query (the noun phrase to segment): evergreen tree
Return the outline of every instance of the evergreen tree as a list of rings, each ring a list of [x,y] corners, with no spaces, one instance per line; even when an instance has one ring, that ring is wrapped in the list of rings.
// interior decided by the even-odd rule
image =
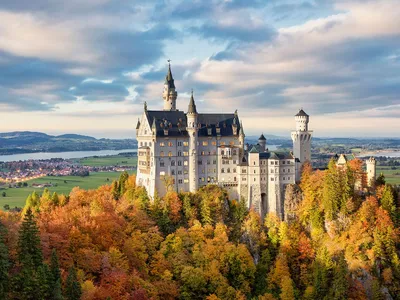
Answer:
[[[55,192],[52,194],[51,201],[54,206],[58,206],[59,204],[59,198],[57,193]]]
[[[212,225],[213,221],[211,215],[211,210],[208,202],[207,199],[203,198],[201,202],[200,212],[201,218],[203,225]]]
[[[112,190],[111,192],[114,199],[114,200],[118,200],[120,195],[119,192],[118,182],[115,179],[112,183]]]
[[[55,248],[54,250],[53,248],[50,265],[51,281],[51,299],[58,300],[62,299],[61,282],[62,282],[60,269],[59,268],[59,263]]]
[[[380,173],[380,174],[376,180],[375,179],[375,184],[376,186],[385,185],[386,182],[385,177],[383,173]]]
[[[348,279],[348,271],[347,264],[344,258],[344,255],[341,255],[339,259],[338,263],[334,270],[334,276],[333,283],[331,289],[331,294],[330,299],[339,300],[349,299],[348,298],[348,290],[349,286]]]
[[[39,230],[36,223],[35,219],[30,208],[28,208],[23,221],[21,227],[19,231],[18,252],[17,250],[19,262],[23,265],[29,265],[32,263],[35,268],[40,267],[43,263],[43,257],[41,247],[41,243],[39,234]]]
[[[339,210],[340,205],[342,201],[342,196],[340,192],[340,181],[339,173],[337,169],[335,160],[332,158],[328,165],[328,169],[326,172],[324,183],[323,192],[323,204],[325,212],[325,216],[328,221],[330,221],[336,218],[336,215]]]
[[[8,291],[9,279],[8,272],[10,265],[8,253],[8,250],[5,244],[5,241],[6,229],[2,223],[0,221],[0,299],[6,299],[6,298]]]
[[[66,281],[65,294],[67,300],[76,300],[81,298],[82,292],[80,283],[78,281],[75,267],[72,266],[69,270],[69,273]]]
[[[129,178],[129,173],[128,175],[127,171],[125,171],[120,175],[118,185],[119,192],[119,196],[122,197],[124,194],[126,190],[125,184],[128,178]]]
[[[382,196],[381,203],[382,208],[386,210],[391,218],[393,222],[396,222],[396,207],[395,202],[394,193],[393,189],[391,185],[387,184],[385,187],[384,191]]]

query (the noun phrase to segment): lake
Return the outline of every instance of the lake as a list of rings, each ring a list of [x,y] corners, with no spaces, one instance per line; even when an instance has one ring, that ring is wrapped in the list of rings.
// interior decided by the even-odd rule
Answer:
[[[399,151],[381,150],[380,151],[372,152],[367,152],[360,155],[357,155],[357,157],[372,157],[370,156],[377,157],[381,156],[384,157],[392,157],[392,158],[396,157],[400,157],[400,151]]]
[[[87,151],[81,151],[59,152],[48,152],[28,153],[24,154],[4,155],[0,155],[0,161],[6,162],[15,161],[21,161],[33,159],[34,160],[38,160],[56,158],[70,159],[73,158],[80,158],[96,156],[101,156],[116,155],[120,153],[133,152],[137,152],[137,149],[124,149],[120,150],[109,150]]]

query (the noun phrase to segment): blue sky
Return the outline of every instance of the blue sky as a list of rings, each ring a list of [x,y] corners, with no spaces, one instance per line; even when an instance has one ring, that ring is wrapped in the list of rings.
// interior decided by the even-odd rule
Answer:
[[[311,127],[317,136],[383,136],[400,137],[400,6],[397,0],[339,0],[335,1],[253,0],[207,0],[195,1],[173,0],[164,1],[94,0],[1,0],[0,6],[0,131],[35,130],[51,133],[80,133],[103,137],[134,137],[135,122],[143,110],[143,102],[147,101],[149,109],[161,109],[163,82],[167,67],[167,59],[171,59],[178,95],[177,105],[180,110],[187,110],[190,90],[194,89],[198,110],[205,112],[232,112],[237,108],[248,136],[263,133],[289,136],[294,124],[293,116],[301,107],[311,115]]]

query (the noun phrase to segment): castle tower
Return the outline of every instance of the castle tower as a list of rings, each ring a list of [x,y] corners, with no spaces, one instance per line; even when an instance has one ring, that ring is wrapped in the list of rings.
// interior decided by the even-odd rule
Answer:
[[[239,136],[240,152],[240,159],[242,159],[244,155],[245,145],[245,135],[243,127],[242,122],[240,122]]]
[[[164,85],[163,95],[164,103],[164,111],[176,111],[176,105],[177,93],[175,89],[174,80],[172,75],[170,63],[169,64],[168,69],[168,73],[167,73]]]
[[[309,161],[311,164],[311,145],[312,131],[308,131],[309,115],[301,109],[295,116],[296,126],[296,130],[291,132],[291,136],[293,143],[293,154],[300,162],[297,167],[297,180],[300,180],[299,176],[302,166],[305,161]]]
[[[260,152],[265,152],[266,148],[266,139],[262,133],[258,140],[258,144],[260,145]]]
[[[198,135],[198,131],[197,118],[198,116],[194,99],[193,95],[193,91],[192,91],[187,114],[187,129],[189,137],[189,192],[195,192],[198,188],[198,155],[197,151]]]
[[[367,172],[367,183],[369,187],[372,187],[374,185],[376,177],[376,161],[374,157],[370,157],[366,162]]]

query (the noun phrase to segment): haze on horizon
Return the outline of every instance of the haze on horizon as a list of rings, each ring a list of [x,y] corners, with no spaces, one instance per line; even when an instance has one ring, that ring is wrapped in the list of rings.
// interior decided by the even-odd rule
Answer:
[[[310,116],[310,127],[317,137],[400,137],[400,7],[397,0],[330,0],[312,1],[280,0],[266,1],[260,0],[146,1],[104,0],[72,1],[50,0],[1,0],[0,8],[0,132],[23,130],[46,132],[50,134],[77,133],[99,137],[122,138],[134,137],[136,121],[143,110],[143,102],[147,101],[149,109],[162,109],[162,89],[167,66],[167,59],[171,59],[172,70],[178,92],[177,109],[186,110],[189,101],[190,89],[194,89],[197,107],[200,112],[232,112],[237,108],[247,135],[272,134],[287,136],[294,127],[294,114],[302,107]]]

